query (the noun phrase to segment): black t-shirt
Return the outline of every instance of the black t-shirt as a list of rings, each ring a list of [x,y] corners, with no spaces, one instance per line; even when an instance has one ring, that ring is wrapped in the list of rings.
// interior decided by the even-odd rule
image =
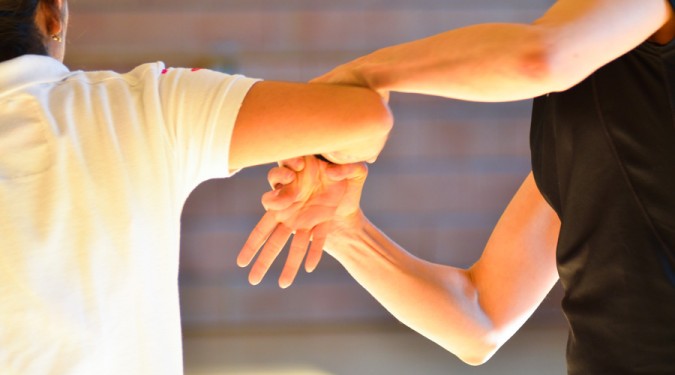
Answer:
[[[570,325],[567,355],[569,374],[579,375],[600,374],[675,374],[675,41],[663,47],[647,42],[601,69],[572,89],[535,99],[531,132],[533,172],[539,189],[558,214],[562,223],[557,252],[558,271],[565,290],[563,308]]]

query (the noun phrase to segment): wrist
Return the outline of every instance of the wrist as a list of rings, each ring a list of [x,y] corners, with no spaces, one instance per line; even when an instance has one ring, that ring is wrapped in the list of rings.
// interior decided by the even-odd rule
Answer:
[[[339,218],[333,221],[330,234],[327,239],[326,245],[328,249],[339,251],[345,248],[353,247],[355,243],[361,241],[359,240],[366,231],[369,224],[370,223],[360,208],[353,213]]]
[[[392,68],[386,64],[385,65],[378,63],[377,52],[365,56],[358,60],[352,69],[352,73],[355,77],[355,80],[365,87],[377,92],[381,96],[388,102],[390,88],[388,86],[388,69]]]

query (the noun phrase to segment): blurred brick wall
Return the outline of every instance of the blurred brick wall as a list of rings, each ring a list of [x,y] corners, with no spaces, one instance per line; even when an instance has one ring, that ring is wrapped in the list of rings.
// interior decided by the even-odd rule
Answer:
[[[306,81],[339,64],[380,47],[415,39],[467,24],[482,22],[531,21],[541,14],[551,0],[229,0],[72,0],[68,64],[74,69],[112,69],[124,71],[140,63],[161,60],[169,65],[210,67],[272,80]],[[363,197],[363,207],[372,220],[401,245],[424,259],[467,267],[477,259],[499,215],[529,170],[528,136],[530,103],[481,104],[410,95],[394,95],[390,103],[397,121],[390,142],[378,162],[372,167]],[[253,288],[246,283],[246,271],[237,269],[234,258],[249,232],[263,212],[258,200],[267,187],[265,177],[269,166],[245,170],[232,179],[206,182],[189,199],[183,214],[181,269],[181,293],[183,318],[186,329],[227,329],[245,326],[305,323],[332,324],[386,322],[393,319],[348,276],[338,263],[326,256],[315,274],[300,276],[295,286],[282,292],[275,284],[281,268],[277,265],[263,284]],[[558,297],[552,296],[538,315],[555,314]]]

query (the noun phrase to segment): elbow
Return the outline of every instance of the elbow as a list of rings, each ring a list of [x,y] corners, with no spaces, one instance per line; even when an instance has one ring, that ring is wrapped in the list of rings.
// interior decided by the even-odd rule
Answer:
[[[444,333],[436,332],[426,336],[465,363],[472,366],[478,366],[484,364],[496,353],[506,340],[506,335],[497,328],[489,318],[483,312],[476,312],[471,314],[471,319],[462,322],[455,320],[451,325],[450,330]]]
[[[530,47],[517,56],[516,65],[516,70],[522,82],[527,82],[534,88],[535,92],[533,96],[537,96],[565,89],[561,84],[558,69],[556,62],[556,53],[553,47],[549,46],[542,42],[536,42]]]
[[[554,66],[551,53],[545,46],[538,45],[524,51],[517,56],[516,66],[516,70],[526,81],[544,83],[549,82],[554,75]]]
[[[460,324],[464,327],[459,330],[461,333],[458,340],[449,341],[447,349],[454,353],[457,357],[468,365],[477,366],[486,363],[499,349],[510,336],[506,325],[502,324],[485,309],[484,300],[481,300],[480,285],[477,281],[473,268],[465,273],[467,282],[466,288],[464,292],[464,297],[467,302],[465,306],[466,316],[471,317]]]
[[[493,348],[495,349],[489,350],[477,351],[470,353],[459,355],[458,354],[458,358],[468,365],[473,366],[479,366],[484,364],[493,356],[497,349],[498,348]]]
[[[469,357],[457,357],[461,360],[466,364],[472,366],[476,367],[482,365],[486,363],[490,357],[491,356],[473,356]]]
[[[547,93],[564,91],[579,83],[586,77],[592,73],[587,64],[584,64],[577,52],[566,47],[558,40],[543,28],[539,28],[531,34],[529,41],[516,57],[516,70],[523,81],[528,82],[535,88],[534,96],[542,95]]]
[[[478,366],[486,363],[497,351],[501,345],[495,338],[497,334],[486,331],[484,334],[474,337],[472,345],[467,345],[466,350],[456,353],[457,357],[465,363],[472,366]]]

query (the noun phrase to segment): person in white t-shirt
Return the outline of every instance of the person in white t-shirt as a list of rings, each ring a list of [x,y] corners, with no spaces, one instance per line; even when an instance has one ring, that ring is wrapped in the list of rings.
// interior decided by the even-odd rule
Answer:
[[[180,214],[187,196],[201,181],[227,176],[242,168],[310,154],[322,154],[335,161],[369,160],[375,158],[383,146],[393,119],[380,95],[368,89],[333,85],[268,82],[206,70],[167,68],[160,63],[142,65],[129,73],[69,71],[63,64],[68,13],[66,0],[0,0],[0,375],[51,374],[181,374],[182,366],[179,302],[177,285]]]

